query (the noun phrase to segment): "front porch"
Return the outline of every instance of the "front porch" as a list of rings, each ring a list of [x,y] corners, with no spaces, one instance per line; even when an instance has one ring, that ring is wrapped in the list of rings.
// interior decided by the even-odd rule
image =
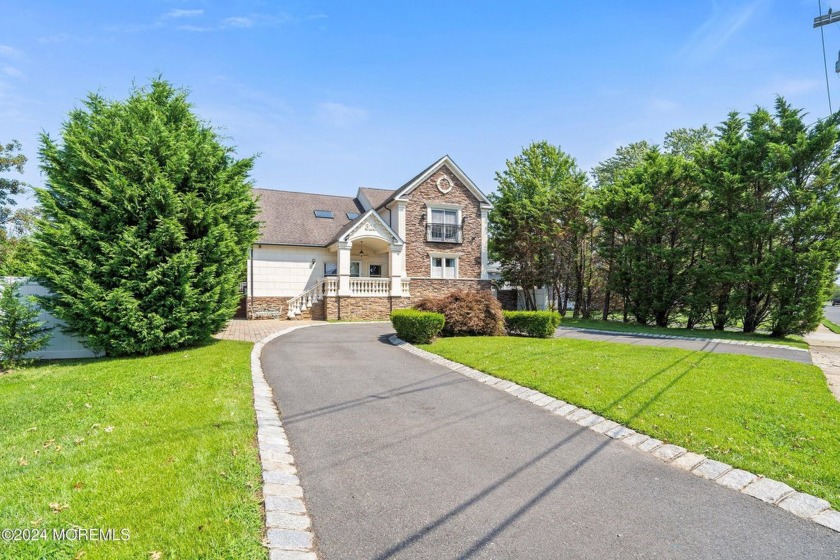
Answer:
[[[331,277],[319,281],[311,288],[302,294],[289,300],[287,318],[294,320],[308,311],[313,319],[317,315],[325,319],[330,319],[329,306],[324,303],[329,299],[340,310],[341,301],[351,298],[406,298],[406,304],[399,304],[399,307],[405,307],[410,297],[410,280],[406,278],[389,278],[351,277],[347,279],[348,285],[346,293],[340,293],[338,277]],[[395,291],[392,285],[399,282],[399,288]],[[379,302],[368,302],[367,306],[374,305]],[[355,307],[360,305],[346,304]],[[312,313],[313,307],[317,311]]]

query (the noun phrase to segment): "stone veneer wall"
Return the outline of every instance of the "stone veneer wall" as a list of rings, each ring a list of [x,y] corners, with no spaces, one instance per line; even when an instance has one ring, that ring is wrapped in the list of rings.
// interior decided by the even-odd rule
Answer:
[[[496,294],[497,299],[499,300],[502,306],[503,310],[514,311],[518,310],[518,294],[516,289],[505,289],[503,290],[498,290]]]
[[[256,316],[256,312],[270,311],[280,313],[276,318],[283,319],[287,319],[288,303],[289,297],[255,297],[248,298],[250,305],[248,306],[247,319],[271,319],[276,317],[266,316]],[[301,319],[326,320],[324,300],[316,303],[309,309],[303,312],[296,318]]]
[[[463,253],[459,258],[459,278],[481,278],[481,219],[480,202],[469,190],[447,167],[443,166],[427,180],[418,186],[411,194],[406,206],[406,249],[406,274],[410,277],[428,277],[431,273],[430,253]],[[433,206],[437,203],[455,204],[461,206],[463,223],[462,244],[426,242],[427,210],[427,202]],[[453,187],[446,195],[436,187],[436,181],[444,175],[452,182]]]
[[[287,303],[290,297],[248,297],[247,319],[270,319],[270,316],[256,316],[256,312],[263,312],[270,311],[279,313],[279,318],[285,318],[287,311]]]
[[[491,280],[465,279],[442,279],[420,278],[412,278],[410,282],[410,288],[411,298],[415,303],[422,298],[431,297],[439,297],[456,290],[477,291],[491,290]]]
[[[332,296],[325,298],[325,319],[330,320],[388,320],[392,310],[410,307],[410,297],[344,297]]]
[[[482,291],[491,289],[490,280],[464,279],[446,279],[412,278],[410,285],[411,297],[343,297],[333,296],[327,297],[300,315],[298,319],[329,320],[388,320],[391,310],[411,307],[412,303],[427,297],[438,297],[456,290]],[[278,319],[286,319],[288,297],[249,297],[248,319],[273,318],[254,316],[257,311],[275,311],[279,313]]]

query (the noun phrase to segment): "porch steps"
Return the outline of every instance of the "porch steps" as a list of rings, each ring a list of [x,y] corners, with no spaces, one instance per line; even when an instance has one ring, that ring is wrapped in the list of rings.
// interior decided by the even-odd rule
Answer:
[[[288,317],[288,320],[292,321],[309,320],[326,320],[326,313],[323,299],[312,303],[311,307],[300,311],[301,312],[293,317]]]

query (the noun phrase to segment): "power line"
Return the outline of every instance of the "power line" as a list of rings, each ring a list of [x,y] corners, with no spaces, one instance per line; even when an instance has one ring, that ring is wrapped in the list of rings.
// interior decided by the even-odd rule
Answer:
[[[827,17],[823,18],[821,0],[818,0],[819,10],[820,17],[814,20],[814,26],[820,28],[823,54],[824,68],[828,101],[830,112],[830,114],[833,114],[829,81],[827,67],[827,62],[824,37],[824,26],[838,20],[832,17],[833,15],[830,7]]]

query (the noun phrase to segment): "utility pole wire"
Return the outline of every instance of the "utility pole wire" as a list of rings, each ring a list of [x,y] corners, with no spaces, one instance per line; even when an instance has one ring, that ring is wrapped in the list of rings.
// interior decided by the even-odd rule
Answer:
[[[825,46],[824,35],[824,30],[822,24],[820,27],[822,45],[825,77],[828,101],[830,111],[829,115],[833,114],[830,89],[827,68],[827,62]],[[822,9],[821,0],[818,0],[820,18],[822,18]],[[831,11],[829,8],[829,15]]]

